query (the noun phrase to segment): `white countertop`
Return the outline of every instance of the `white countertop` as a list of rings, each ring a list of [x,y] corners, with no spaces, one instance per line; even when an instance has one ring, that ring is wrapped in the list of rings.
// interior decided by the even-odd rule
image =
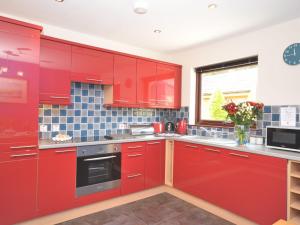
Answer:
[[[72,141],[61,143],[55,142],[48,140],[40,140],[39,145],[39,149],[43,150],[47,149],[58,148],[63,148],[83,146],[103,144],[119,144],[131,142],[149,141],[160,140],[169,140],[182,141],[190,143],[198,144],[234,150],[251,153],[281,158],[285,159],[292,160],[300,161],[300,152],[296,152],[280,150],[266,147],[262,145],[254,145],[248,144],[245,146],[239,146],[235,144],[222,144],[218,143],[206,142],[207,138],[203,137],[195,138],[195,136],[168,137],[159,137],[152,135],[148,135],[146,136],[142,136],[130,137],[122,139],[116,140],[108,140],[90,141],[86,141],[82,142],[77,140],[78,141]]]

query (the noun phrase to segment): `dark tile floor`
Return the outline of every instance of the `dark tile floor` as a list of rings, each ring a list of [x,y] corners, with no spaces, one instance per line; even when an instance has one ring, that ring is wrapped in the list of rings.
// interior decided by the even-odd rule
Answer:
[[[163,193],[151,197],[113,208],[89,215],[58,224],[60,225],[231,225],[233,224],[225,220],[199,208],[167,193]]]

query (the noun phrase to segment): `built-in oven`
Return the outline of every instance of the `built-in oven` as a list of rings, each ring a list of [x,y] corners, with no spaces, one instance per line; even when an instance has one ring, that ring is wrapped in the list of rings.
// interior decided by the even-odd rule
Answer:
[[[117,144],[102,144],[104,145],[82,146],[77,148],[77,165],[76,188],[76,192],[77,196],[82,196],[115,188],[119,187],[121,182],[121,146]]]
[[[298,127],[290,127],[292,128],[282,127],[268,126],[266,129],[266,146],[268,147],[281,149],[283,150],[287,150],[300,152],[300,128]]]

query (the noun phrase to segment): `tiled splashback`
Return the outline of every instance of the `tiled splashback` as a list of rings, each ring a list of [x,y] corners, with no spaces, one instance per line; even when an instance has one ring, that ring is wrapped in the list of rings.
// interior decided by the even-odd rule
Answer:
[[[127,133],[128,129],[121,127],[122,125],[126,127],[131,124],[137,124],[150,123],[163,120],[176,122],[177,119],[184,118],[188,119],[188,108],[186,107],[179,110],[157,109],[118,108],[104,107],[103,105],[104,97],[103,86],[99,85],[79,83],[72,83],[71,94],[72,100],[72,104],[67,106],[57,105],[40,105],[39,110],[39,125],[47,125],[47,132],[40,133],[40,138],[45,139],[55,136],[58,132],[53,130],[53,128],[58,125],[60,133],[66,133],[73,137],[83,137],[102,136],[106,135]]]
[[[265,137],[266,135],[266,127],[269,126],[279,126],[280,124],[280,108],[283,107],[288,107],[287,105],[284,105],[280,106],[265,106],[264,109],[263,115],[261,120],[257,121],[257,129],[255,130],[251,130],[251,134],[252,136],[256,136]],[[189,126],[188,134],[191,135],[195,135],[208,136],[210,131],[216,132],[216,131],[224,138],[234,138],[234,128],[221,128],[207,127],[204,129],[200,127],[194,126]],[[297,112],[296,117],[297,127],[300,127],[300,123],[299,119],[300,113],[300,105],[295,106],[293,105],[289,105],[289,107],[295,107],[297,108]],[[208,130],[209,132],[206,131]]]

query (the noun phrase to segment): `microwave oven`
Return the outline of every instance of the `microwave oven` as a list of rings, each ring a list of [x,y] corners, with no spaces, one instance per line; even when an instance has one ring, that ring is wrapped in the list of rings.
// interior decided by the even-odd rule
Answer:
[[[274,148],[278,149],[285,150],[300,152],[300,127],[283,127],[269,126],[267,127],[266,128],[266,147]]]

